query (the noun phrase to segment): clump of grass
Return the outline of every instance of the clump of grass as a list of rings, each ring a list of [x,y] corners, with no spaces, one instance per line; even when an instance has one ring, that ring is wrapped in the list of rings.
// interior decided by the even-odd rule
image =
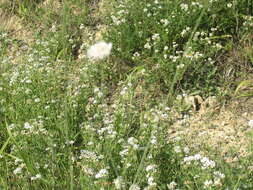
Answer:
[[[243,80],[245,81],[241,81],[237,87],[235,91],[235,96],[236,94],[237,98],[242,97],[252,97],[253,95],[253,81],[251,80]]]

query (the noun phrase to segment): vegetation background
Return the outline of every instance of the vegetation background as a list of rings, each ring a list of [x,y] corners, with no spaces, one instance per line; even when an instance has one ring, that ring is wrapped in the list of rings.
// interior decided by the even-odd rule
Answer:
[[[137,190],[170,189],[217,189],[236,190],[253,188],[252,142],[253,128],[253,82],[252,78],[253,64],[253,4],[251,0],[142,0],[0,0],[0,7],[0,189],[9,190],[68,189],[72,190],[121,189]],[[103,59],[90,59],[98,56]]]

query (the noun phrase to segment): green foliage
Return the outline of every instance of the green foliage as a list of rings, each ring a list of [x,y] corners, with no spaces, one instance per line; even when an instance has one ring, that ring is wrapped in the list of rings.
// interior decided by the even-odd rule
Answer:
[[[28,44],[14,37],[10,31],[0,31],[0,189],[72,189],[108,189],[145,189],[149,190],[156,189],[251,189],[253,184],[251,179],[252,173],[248,168],[252,162],[251,156],[245,158],[237,165],[226,164],[223,158],[216,157],[213,149],[208,156],[197,149],[190,149],[182,139],[169,136],[167,132],[176,118],[173,106],[186,113],[191,109],[189,105],[181,105],[182,101],[174,102],[178,91],[197,92],[206,96],[216,93],[219,86],[217,75],[219,68],[216,63],[218,56],[228,50],[231,38],[236,39],[251,29],[251,17],[249,16],[248,1],[230,5],[226,0],[209,2],[203,1],[192,2],[179,0],[145,1],[134,0],[110,1],[114,10],[106,21],[106,39],[113,44],[113,55],[102,60],[89,59],[86,52],[95,39],[94,30],[98,20],[93,14],[98,1],[84,0],[73,0],[59,1],[60,7],[57,11],[52,7],[44,6],[42,1],[8,1],[6,7],[25,21],[34,33],[33,40]],[[245,87],[250,87],[251,83],[244,81],[237,87],[236,94]],[[246,55],[251,58],[251,54]]]
[[[221,85],[217,76],[217,64],[215,64],[215,59],[220,52],[226,51],[225,44],[233,38],[238,38],[237,34],[242,30],[242,16],[247,14],[247,2],[231,4],[226,1],[222,1],[209,3],[205,1],[190,2],[180,1],[124,1],[117,4],[114,12],[109,15],[109,25],[107,33],[107,39],[113,42],[115,54],[126,62],[131,62],[132,65],[144,64],[151,70],[159,74],[155,76],[157,81],[162,81],[169,92],[173,94],[177,88],[181,88],[196,91],[201,89],[205,93],[211,94],[218,91],[213,87]]]

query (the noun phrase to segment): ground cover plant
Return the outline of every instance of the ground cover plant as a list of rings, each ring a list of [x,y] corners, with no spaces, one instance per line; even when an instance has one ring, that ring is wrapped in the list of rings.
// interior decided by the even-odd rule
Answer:
[[[252,2],[245,0],[236,1],[219,0],[200,1],[166,0],[144,1],[132,0],[110,1],[71,0],[61,1],[2,1],[0,8],[0,15],[11,20],[14,15],[22,27],[18,31],[0,23],[0,189],[72,189],[98,190],[107,189],[151,190],[156,189],[253,189],[252,140],[253,116],[251,111],[245,116],[247,121],[235,130],[238,134],[243,132],[243,136],[233,136],[233,141],[237,138],[248,139],[243,151],[231,148],[224,152],[225,148],[209,146],[203,142],[192,144],[174,129],[176,123],[190,130],[188,122],[203,110],[204,104],[212,107],[211,102],[203,101],[214,97],[222,105],[242,95],[248,98],[252,97],[252,85],[250,77],[252,73],[253,48],[252,37],[253,21]],[[229,55],[236,49],[239,58],[236,64],[232,61],[235,56]],[[20,30],[30,31],[29,35],[21,36]],[[221,128],[225,126],[220,124],[211,128]],[[237,84],[229,79],[238,79]],[[196,133],[194,139],[199,139]]]

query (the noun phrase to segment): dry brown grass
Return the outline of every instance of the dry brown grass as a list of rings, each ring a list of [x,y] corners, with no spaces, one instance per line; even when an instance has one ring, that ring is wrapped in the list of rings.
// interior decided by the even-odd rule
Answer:
[[[183,122],[179,119],[170,127],[169,132],[169,139],[172,140],[178,136],[182,137],[187,145],[188,146],[196,150],[205,152],[208,149],[217,151],[227,162],[233,162],[238,160],[238,158],[247,156],[249,154],[248,149],[252,142],[250,137],[246,134],[253,130],[253,129],[248,126],[248,121],[253,118],[253,112],[249,111],[249,107],[253,108],[253,102],[249,103],[245,102],[243,106],[239,100],[233,100],[228,105],[221,107],[217,110],[217,106],[210,106],[207,108],[203,105],[198,112],[196,112],[188,119]]]
[[[33,41],[32,33],[31,30],[29,30],[23,22],[22,19],[15,15],[10,13],[11,14],[4,12],[1,8],[0,11],[0,29],[5,31],[9,33],[10,35],[15,37],[17,39],[24,41],[25,43],[29,43]]]

